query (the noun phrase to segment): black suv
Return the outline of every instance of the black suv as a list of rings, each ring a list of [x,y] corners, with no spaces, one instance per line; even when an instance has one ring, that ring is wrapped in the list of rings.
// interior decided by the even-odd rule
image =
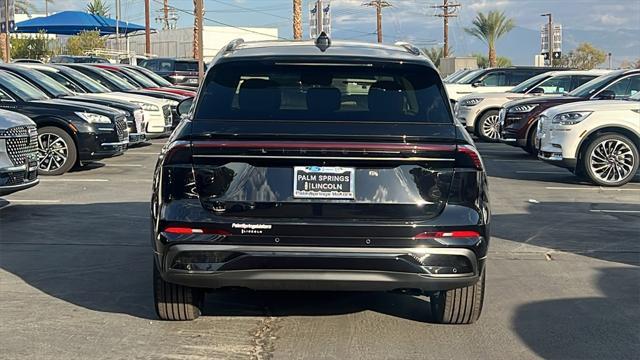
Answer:
[[[486,177],[480,157],[466,131],[455,123],[441,80],[433,64],[412,45],[395,46],[334,42],[322,35],[314,42],[232,42],[214,59],[194,104],[181,103],[180,113],[188,112],[161,152],[154,174],[154,185],[151,203],[155,306],[160,319],[189,320],[199,316],[205,290],[240,286],[258,290],[316,290],[395,291],[429,296],[434,320],[444,323],[473,323],[480,315],[483,303],[490,214]]]

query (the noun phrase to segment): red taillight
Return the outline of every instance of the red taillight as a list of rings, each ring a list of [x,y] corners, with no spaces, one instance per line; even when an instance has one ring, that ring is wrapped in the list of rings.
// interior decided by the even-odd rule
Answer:
[[[483,164],[479,154],[475,148],[473,146],[469,145],[458,145],[457,150],[457,152],[467,157],[476,169],[481,170],[483,169]]]
[[[424,232],[419,234],[414,237],[415,240],[423,239],[442,238],[463,238],[478,237],[481,235],[475,231],[468,231],[462,230],[460,231],[436,232]]]
[[[173,234],[199,234],[216,235],[220,235],[227,236],[232,234],[227,231],[219,229],[196,228],[182,227],[166,227],[163,232]]]

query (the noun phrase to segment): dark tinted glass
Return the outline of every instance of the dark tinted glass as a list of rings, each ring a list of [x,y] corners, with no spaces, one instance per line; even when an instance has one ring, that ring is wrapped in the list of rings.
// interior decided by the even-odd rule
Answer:
[[[180,71],[197,72],[198,70],[198,63],[193,61],[175,61],[175,71]]]
[[[202,94],[198,102],[196,119],[328,121],[414,122],[452,123],[448,104],[439,76],[436,71],[426,67],[407,65],[395,68],[387,67],[381,68],[370,64],[361,66],[326,65],[321,67],[317,65],[309,66],[298,64],[270,64],[246,62],[237,62],[217,66],[210,71]]]
[[[530,78],[540,73],[538,73],[538,72],[526,70],[517,70],[510,73],[509,82],[508,86],[513,86],[517,85]]]

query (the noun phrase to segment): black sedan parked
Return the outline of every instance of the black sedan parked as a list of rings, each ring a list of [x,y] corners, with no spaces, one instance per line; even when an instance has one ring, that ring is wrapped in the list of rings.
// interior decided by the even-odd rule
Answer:
[[[26,116],[10,111],[0,110],[0,196],[6,195],[35,186],[39,181],[37,177],[37,133],[35,123]]]
[[[51,99],[44,93],[18,77],[4,70],[0,70],[0,108],[16,112],[30,117],[36,124],[38,128],[38,159],[39,173],[45,175],[59,175],[64,173],[80,162],[102,159],[123,153],[128,143],[128,131],[124,113],[104,106],[56,99]]]
[[[14,65],[15,66],[0,65],[0,69],[5,70],[13,74],[18,76],[27,82],[36,87],[52,98],[102,105],[110,107],[114,109],[123,111],[126,115],[126,119],[129,131],[129,145],[140,143],[145,140],[145,135],[142,128],[143,116],[142,108],[138,105],[129,102],[103,98],[87,95],[78,95],[58,82],[38,71],[24,66]]]

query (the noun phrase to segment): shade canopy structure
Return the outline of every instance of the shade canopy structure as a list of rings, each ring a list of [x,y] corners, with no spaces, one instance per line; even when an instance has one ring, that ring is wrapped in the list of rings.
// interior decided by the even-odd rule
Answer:
[[[79,11],[64,11],[45,17],[41,17],[23,21],[16,24],[16,33],[37,33],[44,30],[47,34],[68,35],[75,35],[84,31],[99,31],[101,35],[116,34],[116,24],[118,24],[119,34],[125,34],[133,32],[145,30],[144,26],[134,24]]]

